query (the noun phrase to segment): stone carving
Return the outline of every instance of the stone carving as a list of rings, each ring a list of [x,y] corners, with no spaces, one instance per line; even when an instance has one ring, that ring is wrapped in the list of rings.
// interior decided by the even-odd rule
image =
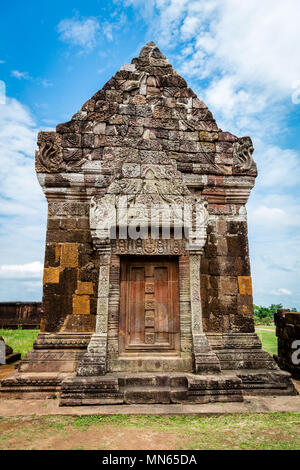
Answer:
[[[183,240],[165,239],[140,239],[136,240],[128,239],[119,239],[115,240],[112,240],[112,253],[117,254],[124,255],[128,254],[137,255],[182,255],[186,247],[186,241],[182,239]]]
[[[200,255],[190,253],[190,295],[191,303],[192,325],[192,330],[193,334],[199,334],[203,332],[202,323],[202,311],[200,295]]]
[[[192,213],[192,219],[191,228],[189,236],[190,250],[201,250],[204,246],[206,241],[207,235],[207,227],[209,218],[209,214],[207,208],[208,205],[206,201],[202,203],[198,202],[194,205],[194,209]]]
[[[87,352],[83,357],[77,369],[77,375],[82,376],[91,376],[104,375],[106,372],[107,348],[108,315],[108,303],[110,280],[110,254],[101,254],[103,251],[101,245],[99,250],[100,258],[100,264],[98,286],[97,313],[96,320],[96,327],[95,332],[92,336],[87,348]],[[110,250],[106,252],[110,253]]]
[[[111,226],[116,226],[116,214],[115,207],[116,199],[114,195],[107,194],[101,198],[95,196],[91,198],[90,207],[90,225],[92,234],[97,233],[97,238],[102,239],[106,239],[110,237],[110,230]]]
[[[38,141],[39,151],[36,152],[36,172],[56,172],[65,171],[66,165],[63,159],[63,156],[59,134],[52,132],[40,132],[38,136]]]
[[[251,138],[249,137],[243,137],[233,144],[233,155],[234,165],[238,167],[241,170],[246,171],[251,169],[254,165],[254,161],[252,156],[254,149]]]
[[[82,150],[79,148],[68,148],[62,149],[61,136],[55,132],[40,132],[38,136],[38,143],[39,149],[36,153],[36,172],[45,172],[54,173],[72,171],[78,170],[87,160],[82,157]],[[71,135],[73,139],[77,136],[77,134]]]

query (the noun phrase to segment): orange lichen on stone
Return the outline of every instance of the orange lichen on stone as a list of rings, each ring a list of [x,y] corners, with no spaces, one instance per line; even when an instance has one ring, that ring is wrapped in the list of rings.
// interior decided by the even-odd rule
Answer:
[[[87,282],[77,281],[77,289],[75,292],[75,294],[79,295],[90,294],[94,294],[93,283],[91,282]]]
[[[73,295],[73,314],[90,314],[90,299],[89,295],[75,295],[77,294]]]
[[[78,243],[65,243],[61,244],[61,257],[60,266],[63,268],[68,267],[66,268],[77,267],[78,265]]]
[[[54,283],[59,283],[59,268],[55,267],[47,267],[49,268],[44,268],[43,283],[43,284]]]
[[[243,295],[252,295],[252,281],[251,276],[238,276],[238,279],[239,293]]]

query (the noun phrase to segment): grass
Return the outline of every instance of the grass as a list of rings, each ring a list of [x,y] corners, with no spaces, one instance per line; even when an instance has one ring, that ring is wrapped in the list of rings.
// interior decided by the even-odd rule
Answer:
[[[32,330],[19,328],[14,330],[8,329],[0,329],[0,336],[2,336],[7,344],[12,347],[15,353],[20,352],[22,359],[26,353],[31,350],[33,346],[33,342],[34,342],[39,332],[39,329]]]
[[[256,328],[261,329],[266,329],[271,331],[275,331],[275,326],[274,324],[270,325],[256,324]]]
[[[133,449],[138,448],[147,450],[154,449],[194,450],[199,449],[282,450],[300,449],[300,413],[270,413],[266,414],[251,414],[203,417],[181,415],[177,416],[129,416],[125,415],[103,416],[96,415],[90,416],[34,416],[7,418],[0,418],[0,449]],[[21,352],[23,357],[31,348],[39,330],[10,330],[0,329],[0,334],[11,347],[17,352]],[[263,326],[255,328],[262,342],[263,348],[271,354],[277,353],[277,341],[274,329]]]
[[[26,353],[32,349],[33,343],[39,333],[39,329],[31,330],[24,329],[24,331],[20,328],[16,330],[0,329],[0,336],[3,336],[6,343],[11,346],[14,350],[14,352],[21,352],[23,358]],[[275,335],[275,328],[271,326],[266,326],[257,326],[256,331],[262,342],[263,348],[272,355],[273,354],[277,354],[277,339]],[[264,331],[269,330],[271,331]]]
[[[282,450],[300,449],[300,413],[269,413],[267,414],[251,414],[203,417],[181,415],[165,417],[161,416],[127,416],[123,415],[107,416],[53,416],[0,418],[0,449],[133,449],[138,448],[147,450],[154,449],[194,450],[199,449]]]
[[[277,349],[277,338],[275,334],[275,328],[273,327],[268,327],[262,326],[260,327],[256,327],[256,332],[260,339],[261,340],[263,349],[270,353],[271,355],[276,354],[277,354],[278,350]],[[265,331],[268,330],[270,331]]]
[[[39,329],[30,330],[19,328],[15,330],[4,329],[0,329],[0,336],[3,336],[5,342],[13,348],[15,352],[21,352],[23,358],[26,353],[32,349],[34,340],[35,340],[39,332]],[[275,335],[275,327],[262,325],[256,327],[256,332],[262,342],[263,348],[272,355],[277,353],[277,339]],[[271,331],[264,331],[269,330]]]

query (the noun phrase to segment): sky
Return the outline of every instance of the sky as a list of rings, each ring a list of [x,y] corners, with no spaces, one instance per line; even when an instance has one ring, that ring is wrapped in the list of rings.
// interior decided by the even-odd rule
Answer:
[[[258,166],[259,175],[247,205],[251,265],[255,303],[259,305],[282,304],[285,308],[300,307],[300,199],[299,195],[300,173],[300,27],[300,0],[180,0],[50,1],[17,0],[1,4],[0,36],[0,301],[39,301],[42,295],[42,278],[47,212],[46,202],[35,175],[34,166],[37,132],[41,130],[53,130],[58,123],[67,121],[125,63],[130,63],[145,43],[154,40],[170,62],[211,110],[220,128],[241,137],[250,135],[255,146],[254,158]]]

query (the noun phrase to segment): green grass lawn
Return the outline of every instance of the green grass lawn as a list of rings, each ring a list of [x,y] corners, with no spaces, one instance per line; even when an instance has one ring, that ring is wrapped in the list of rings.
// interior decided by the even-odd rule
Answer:
[[[0,336],[2,336],[7,344],[12,347],[15,353],[20,352],[23,358],[26,353],[32,349],[34,340],[35,340],[39,332],[39,329],[30,330],[26,329],[23,330],[19,328],[14,330],[8,329],[0,329]]]
[[[28,351],[32,349],[33,343],[39,333],[38,329],[31,330],[21,329],[14,330],[4,329],[0,329],[0,336],[3,336],[6,343],[11,346],[14,350],[14,352],[21,352],[23,358]],[[277,353],[277,339],[275,335],[275,328],[271,326],[266,326],[262,325],[256,327],[256,332],[261,340],[264,349],[272,355]],[[271,331],[264,331],[269,330]]]
[[[251,414],[220,416],[216,417],[178,416],[131,416],[119,415],[103,417],[98,415],[90,416],[34,416],[7,418],[0,418],[0,449],[70,449],[127,450],[138,449],[150,450],[160,449],[185,450],[210,449],[269,450],[285,450],[300,449],[300,413],[268,413],[266,414]]]
[[[261,340],[263,349],[270,353],[271,355],[276,354],[277,354],[277,338],[275,334],[275,328],[273,327],[257,326],[255,330],[260,339]],[[266,331],[266,330],[270,330],[271,331]]]

